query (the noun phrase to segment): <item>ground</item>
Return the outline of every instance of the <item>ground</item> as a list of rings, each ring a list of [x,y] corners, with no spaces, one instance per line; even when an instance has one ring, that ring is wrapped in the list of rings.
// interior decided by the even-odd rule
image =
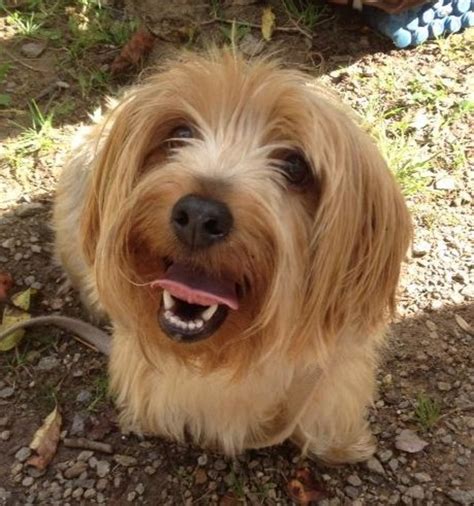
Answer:
[[[57,312],[87,318],[74,292],[60,293],[61,271],[51,262],[52,236],[49,225],[54,188],[74,130],[109,94],[134,81],[176,48],[200,49],[212,43],[234,45],[247,54],[275,49],[288,65],[301,67],[339,93],[343,101],[351,105],[378,142],[402,187],[415,222],[415,243],[404,267],[398,316],[391,328],[392,340],[378,374],[380,393],[369,418],[380,445],[369,463],[331,468],[301,458],[292,444],[246,453],[233,460],[197,448],[156,439],[122,435],[116,426],[113,404],[107,397],[106,359],[54,328],[31,330],[15,350],[0,353],[0,504],[219,504],[293,504],[288,485],[298,469],[308,468],[316,483],[312,488],[326,493],[321,505],[406,504],[435,505],[474,504],[474,474],[472,452],[474,422],[473,313],[474,281],[473,275],[472,158],[472,31],[428,43],[416,49],[397,51],[383,38],[366,28],[360,16],[341,9],[325,8],[293,0],[268,2],[276,16],[276,28],[269,42],[262,42],[260,25],[263,6],[257,1],[197,2],[150,2],[123,2],[26,0],[0,2],[0,118],[1,122],[0,219],[0,270],[14,275],[13,293],[34,287],[31,314]],[[63,415],[61,441],[54,459],[44,472],[26,465],[32,436],[57,403]],[[111,64],[140,22],[157,35],[152,53],[137,66],[112,77]],[[64,437],[101,441],[112,454],[66,447]],[[427,444],[412,454],[400,449],[408,428]]]

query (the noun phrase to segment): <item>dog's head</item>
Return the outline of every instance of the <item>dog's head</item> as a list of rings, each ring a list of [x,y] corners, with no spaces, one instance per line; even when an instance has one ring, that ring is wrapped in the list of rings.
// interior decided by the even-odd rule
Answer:
[[[392,307],[401,262],[409,241],[410,225],[405,205],[396,183],[370,139],[323,91],[308,86],[304,76],[266,61],[248,63],[228,53],[205,58],[196,56],[174,64],[132,91],[109,116],[109,130],[99,151],[83,221],[84,252],[95,269],[101,300],[112,318],[138,335],[144,350],[168,347],[178,356],[212,367],[232,364],[241,367],[271,351],[321,353],[344,331],[371,332],[382,323]]]

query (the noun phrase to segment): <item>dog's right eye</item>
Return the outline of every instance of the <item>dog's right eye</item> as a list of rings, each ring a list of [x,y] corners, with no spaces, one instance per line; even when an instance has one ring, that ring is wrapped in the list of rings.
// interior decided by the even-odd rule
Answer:
[[[194,133],[193,129],[189,126],[185,125],[181,125],[174,128],[170,133],[168,138],[166,142],[167,142],[168,147],[172,148],[176,148],[183,145],[186,140],[194,138]]]

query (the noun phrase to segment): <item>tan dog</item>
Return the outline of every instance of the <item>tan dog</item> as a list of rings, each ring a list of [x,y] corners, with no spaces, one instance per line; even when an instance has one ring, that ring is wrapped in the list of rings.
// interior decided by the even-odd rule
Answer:
[[[387,318],[392,310],[400,266],[409,242],[410,220],[400,191],[372,141],[323,91],[307,86],[304,76],[266,61],[247,63],[232,54],[219,53],[206,57],[193,56],[173,64],[134,89],[95,126],[88,127],[63,174],[55,207],[56,253],[91,310],[106,313],[115,327],[110,364],[111,386],[121,412],[121,422],[126,429],[183,440],[187,434],[197,443],[232,455],[247,448],[266,446],[291,438],[304,449],[328,462],[354,462],[368,458],[375,449],[365,416],[373,397],[375,368]]]

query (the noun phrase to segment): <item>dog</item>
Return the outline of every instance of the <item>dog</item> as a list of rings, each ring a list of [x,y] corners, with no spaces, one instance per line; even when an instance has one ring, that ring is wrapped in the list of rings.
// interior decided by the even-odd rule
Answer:
[[[109,317],[114,330],[109,368],[111,392],[115,398],[123,430],[192,442],[231,455],[292,440],[307,454],[330,464],[358,462],[371,457],[376,446],[366,418],[375,391],[375,371],[384,345],[387,320],[394,311],[397,282],[411,234],[410,218],[400,189],[370,137],[329,93],[309,83],[306,76],[265,58],[248,62],[232,52],[218,51],[179,58],[131,89],[97,122],[84,130],[60,179],[54,210],[55,254],[92,313]]]

